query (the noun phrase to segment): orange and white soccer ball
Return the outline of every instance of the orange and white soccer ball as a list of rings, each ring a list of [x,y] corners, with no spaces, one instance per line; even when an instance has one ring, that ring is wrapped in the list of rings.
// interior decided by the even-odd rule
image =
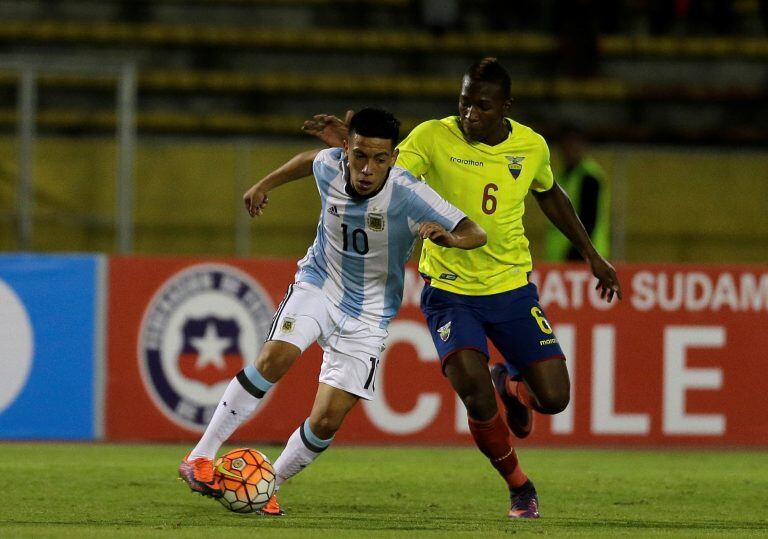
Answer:
[[[223,493],[221,497],[217,498],[222,505],[233,512],[248,513],[256,511],[263,507],[274,493],[276,485],[275,474],[271,463],[266,456],[258,451],[248,448],[241,448],[230,451],[219,458],[215,464],[215,473],[220,483]]]

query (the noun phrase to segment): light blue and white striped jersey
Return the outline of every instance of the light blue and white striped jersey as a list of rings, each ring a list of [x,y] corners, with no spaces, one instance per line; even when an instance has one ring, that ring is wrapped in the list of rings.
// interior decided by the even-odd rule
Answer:
[[[368,198],[351,197],[345,190],[348,176],[348,164],[341,148],[330,148],[320,152],[314,160],[313,169],[322,204],[316,238],[303,259],[299,261],[295,281],[308,283],[322,289],[343,312],[370,324],[385,328],[398,311],[402,300],[404,281],[404,266],[411,254],[420,224],[432,220],[451,232],[466,215],[444,200],[426,184],[418,180],[404,169],[393,167],[384,186],[375,196]]]

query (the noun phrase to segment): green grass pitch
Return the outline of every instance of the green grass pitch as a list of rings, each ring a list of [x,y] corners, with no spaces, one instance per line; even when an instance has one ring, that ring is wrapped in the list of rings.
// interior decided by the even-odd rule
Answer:
[[[198,538],[325,537],[479,537],[524,536],[639,537],[768,536],[768,452],[578,450],[525,448],[518,453],[539,492],[542,517],[539,521],[508,521],[505,517],[508,502],[502,481],[474,448],[333,447],[309,468],[284,486],[279,498],[288,515],[281,518],[231,514],[216,502],[192,493],[176,477],[176,466],[189,447],[175,445],[48,444],[0,443],[0,472],[3,482],[0,506],[0,537],[191,537]],[[274,460],[280,448],[255,446]]]

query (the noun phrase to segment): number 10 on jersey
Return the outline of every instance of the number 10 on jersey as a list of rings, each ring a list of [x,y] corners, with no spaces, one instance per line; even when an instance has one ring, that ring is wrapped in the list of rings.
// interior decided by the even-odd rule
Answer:
[[[348,251],[351,243],[353,250],[360,255],[366,255],[369,251],[369,246],[367,233],[362,229],[358,228],[353,230],[351,234],[351,242],[347,224],[341,224],[343,239],[343,251]]]

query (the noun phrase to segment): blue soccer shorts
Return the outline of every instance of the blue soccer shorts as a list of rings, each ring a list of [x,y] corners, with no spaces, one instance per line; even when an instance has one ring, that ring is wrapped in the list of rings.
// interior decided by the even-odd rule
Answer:
[[[491,341],[504,358],[511,377],[518,377],[530,364],[552,358],[564,358],[564,354],[539,302],[537,287],[532,282],[525,286],[514,290],[497,294],[481,296],[461,295],[425,285],[421,298],[421,309],[425,317],[442,365],[451,354],[464,349],[473,349],[490,358],[487,340]]]

